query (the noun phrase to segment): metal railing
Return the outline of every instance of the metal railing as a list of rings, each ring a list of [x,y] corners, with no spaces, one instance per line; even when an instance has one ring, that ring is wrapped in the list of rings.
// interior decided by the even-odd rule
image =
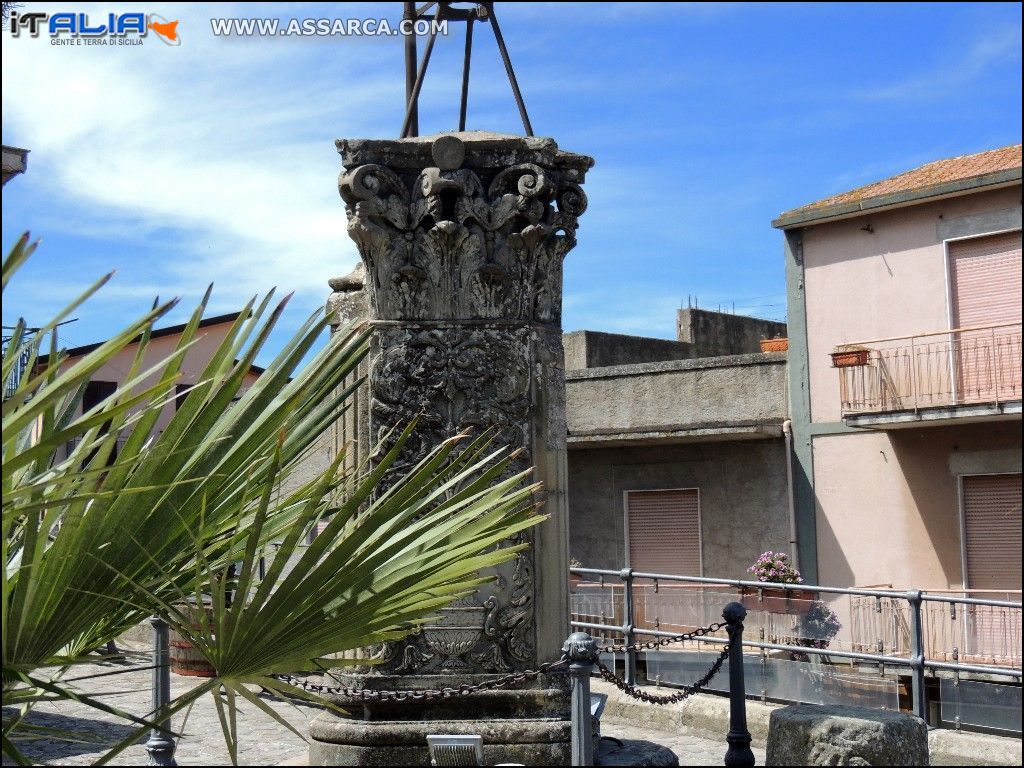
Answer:
[[[955,329],[909,336],[849,343],[837,346],[832,354],[833,364],[839,370],[841,407],[843,415],[977,404],[997,404],[1022,398],[1022,323],[1015,323]]]
[[[961,605],[944,602],[927,602],[922,607],[925,652],[928,658],[974,664],[1020,667],[1022,663],[1022,611],[1018,609],[985,605]],[[906,654],[911,647],[909,608],[905,601],[886,598],[870,598],[850,596],[851,644],[854,649],[875,651],[880,648],[895,654]],[[928,594],[935,598],[944,595],[997,599],[1005,602],[1020,601],[1021,591],[994,593],[990,591],[935,591]]]
[[[973,664],[945,657],[935,658],[928,654],[926,620],[933,606],[963,616],[982,608],[1005,609],[1021,613],[1021,602],[931,593],[916,589],[904,591],[860,588],[845,588],[800,584],[772,584],[753,581],[639,572],[629,568],[618,570],[571,568],[570,575],[591,579],[595,585],[605,587],[609,578],[619,588],[612,592],[613,615],[621,617],[621,624],[593,620],[593,614],[571,619],[572,628],[622,635],[627,646],[634,646],[637,635],[667,637],[676,633],[666,630],[660,616],[653,618],[638,614],[638,596],[644,592],[660,594],[670,585],[695,585],[708,589],[731,589],[746,593],[755,604],[761,603],[766,590],[783,590],[787,599],[798,600],[813,592],[814,596],[848,596],[868,599],[884,606],[886,600],[905,606],[906,644],[879,645],[874,653],[852,645],[847,648],[813,643],[801,644],[783,627],[775,634],[761,630],[759,640],[744,639],[744,647],[764,651],[782,651],[814,658],[824,656],[885,666],[909,669],[912,691],[912,708],[915,715],[926,719],[925,671],[935,670],[992,675],[1022,680],[1019,656],[1014,663]],[[625,653],[625,679],[632,685],[637,680],[637,655],[636,650]],[[700,641],[719,645],[728,642],[724,637],[705,636]],[[747,614],[747,627],[751,629],[757,616],[766,612],[754,610]]]

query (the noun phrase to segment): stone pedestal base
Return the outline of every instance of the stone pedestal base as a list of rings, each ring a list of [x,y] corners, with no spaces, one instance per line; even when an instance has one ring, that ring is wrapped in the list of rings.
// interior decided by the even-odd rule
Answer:
[[[310,765],[391,766],[430,766],[430,758],[426,736],[434,734],[459,735],[480,735],[483,739],[484,764],[516,763],[541,766],[567,765],[570,761],[570,725],[569,721],[550,718],[536,718],[488,720],[363,721],[322,714],[310,723],[311,740],[309,749]]]
[[[549,676],[541,679],[548,687],[538,687],[483,691],[468,695],[431,700],[409,700],[401,702],[369,702],[337,696],[330,699],[345,711],[344,717],[326,711],[310,723],[310,765],[430,765],[427,734],[480,735],[483,739],[485,764],[518,763],[529,765],[568,765],[571,757],[571,724],[569,720],[569,695],[562,676]],[[476,682],[487,678],[475,675],[439,676],[342,675],[334,673],[327,679],[345,686],[380,690],[418,688],[438,688]]]

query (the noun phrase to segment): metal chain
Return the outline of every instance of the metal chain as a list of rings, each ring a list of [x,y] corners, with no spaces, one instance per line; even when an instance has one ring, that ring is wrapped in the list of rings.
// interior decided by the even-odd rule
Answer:
[[[381,690],[330,686],[310,683],[304,679],[282,674],[270,675],[274,678],[313,693],[343,696],[364,701],[387,701],[400,702],[410,700],[430,700],[469,695],[476,692],[501,688],[535,679],[541,675],[549,673],[568,664],[568,658],[552,662],[544,663],[535,670],[527,670],[509,674],[475,684],[461,684],[456,687],[446,687],[435,689]]]
[[[729,645],[725,645],[719,656],[711,666],[706,674],[691,685],[685,686],[679,693],[663,696],[650,694],[618,677],[602,662],[598,661],[597,665],[602,678],[633,698],[649,703],[662,705],[680,702],[703,689],[720,670],[729,653]]]
[[[476,692],[506,687],[534,679],[568,665],[569,660],[565,658],[542,664],[536,669],[512,673],[475,684],[461,684],[456,687],[447,686],[437,689],[382,690],[314,684],[305,679],[285,674],[273,674],[271,677],[309,692],[324,695],[333,695],[356,699],[364,702],[373,701],[403,702],[409,700],[430,700],[470,695]],[[618,679],[598,660],[597,665],[603,678],[615,684],[626,693],[642,700],[658,703],[681,700],[705,685],[719,670],[728,652],[726,645],[721,656],[712,667],[708,674],[693,686],[685,689],[686,693],[667,697],[653,697]],[[618,652],[650,650],[673,643],[696,639],[724,628],[727,623],[719,622],[684,634],[631,645],[604,646],[601,650],[605,652]]]
[[[688,633],[642,642],[638,642],[631,645],[618,645],[602,646],[601,650],[605,652],[623,652],[649,650],[653,650],[666,645],[696,639],[718,631],[727,627],[727,622],[716,622],[706,627],[702,627]]]

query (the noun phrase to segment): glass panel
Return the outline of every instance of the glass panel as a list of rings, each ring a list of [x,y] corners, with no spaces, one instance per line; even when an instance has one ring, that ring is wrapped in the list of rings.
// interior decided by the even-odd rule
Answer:
[[[941,714],[942,721],[949,724],[955,724],[958,716],[962,725],[969,725],[1020,733],[1022,728],[1022,699],[1020,686],[961,680],[958,686],[954,679],[942,678],[940,682]]]
[[[770,699],[817,704],[840,704],[898,710],[898,685],[896,679],[869,674],[858,674],[847,667],[818,664],[745,654],[744,659],[745,688],[749,696],[765,696]],[[645,654],[647,661],[647,679],[651,682],[689,684],[704,674],[718,654],[709,649],[698,651],[652,651]],[[707,689],[723,692],[728,692],[728,660]]]

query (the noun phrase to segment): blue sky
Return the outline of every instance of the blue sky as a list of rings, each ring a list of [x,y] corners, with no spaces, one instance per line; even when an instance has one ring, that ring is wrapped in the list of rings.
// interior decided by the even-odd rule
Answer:
[[[581,221],[579,244],[566,262],[564,326],[672,338],[676,308],[694,294],[702,305],[778,319],[785,315],[781,237],[769,221],[783,210],[937,159],[1021,142],[1021,4],[595,4],[499,3],[497,9],[536,132],[597,160],[586,185],[591,205]],[[281,330],[295,328],[327,296],[327,278],[346,273],[357,260],[336,189],[338,137],[395,137],[400,129],[404,83],[400,38],[224,39],[211,35],[209,17],[399,18],[401,5],[395,2],[273,5],[69,4],[25,3],[21,10],[146,11],[180,20],[181,47],[171,48],[152,38],[138,48],[55,48],[44,39],[2,37],[3,142],[32,149],[27,174],[11,182],[3,193],[3,245],[5,252],[25,228],[43,239],[42,247],[5,296],[2,320],[42,321],[97,276],[116,267],[116,280],[85,308],[61,338],[69,346],[99,340],[149,306],[155,294],[195,303],[208,282],[216,283],[212,312],[232,311],[248,296],[272,287],[296,293]],[[521,132],[516,110],[490,34],[477,28],[468,128]],[[421,133],[456,128],[461,38],[455,34],[438,42],[421,101]]]

